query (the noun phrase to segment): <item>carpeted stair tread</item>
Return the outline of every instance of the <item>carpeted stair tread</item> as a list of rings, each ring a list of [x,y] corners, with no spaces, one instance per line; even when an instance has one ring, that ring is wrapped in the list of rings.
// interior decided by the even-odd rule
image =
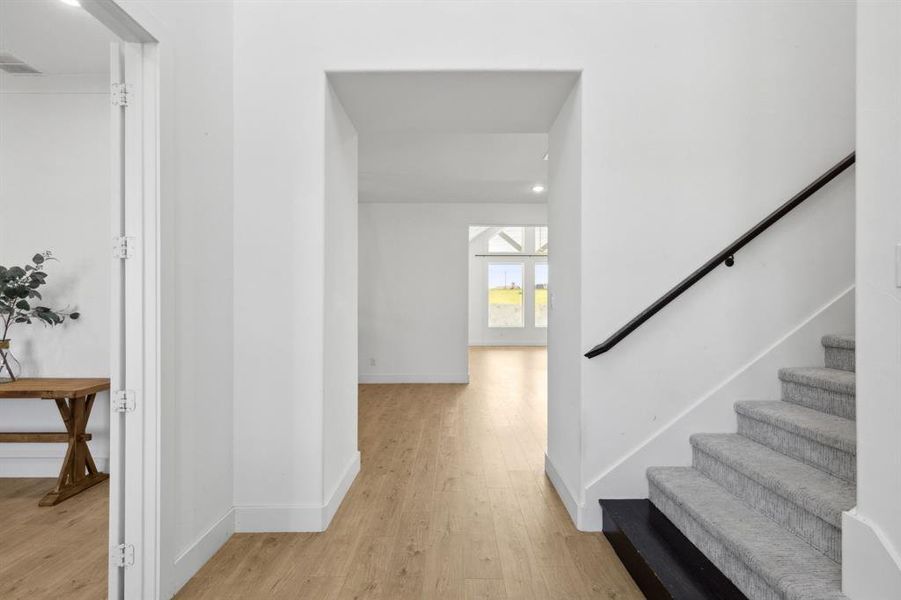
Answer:
[[[856,501],[855,485],[833,476],[821,470],[775,451],[738,434],[694,434],[690,439],[692,446],[713,457],[729,467],[752,479],[761,485],[836,527],[841,528],[841,513],[852,508]]]
[[[854,372],[822,367],[794,367],[780,369],[778,373],[779,379],[784,382],[795,383],[821,389],[849,395],[855,395],[855,382],[856,376]]]
[[[855,350],[855,336],[852,334],[831,334],[823,336],[821,342],[824,347],[839,348],[850,350]]]
[[[787,600],[846,600],[841,591],[841,567],[796,536],[753,509],[693,468],[683,467],[651,467],[647,473],[649,482],[684,512],[729,552]],[[676,523],[684,530],[685,524]]]
[[[740,401],[735,403],[735,411],[739,414],[771,425],[817,442],[856,456],[856,429],[855,422],[850,420],[782,401]]]

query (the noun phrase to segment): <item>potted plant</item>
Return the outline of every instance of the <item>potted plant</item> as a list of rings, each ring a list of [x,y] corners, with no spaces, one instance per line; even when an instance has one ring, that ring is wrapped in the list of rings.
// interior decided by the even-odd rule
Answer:
[[[34,255],[29,265],[7,267],[0,265],[0,383],[15,381],[20,373],[21,366],[11,352],[9,333],[12,326],[16,324],[30,325],[35,322],[40,322],[46,326],[55,326],[64,322],[67,318],[75,320],[79,318],[79,313],[73,311],[52,309],[34,303],[43,299],[38,289],[46,284],[47,275],[45,268],[48,261],[56,260],[49,250]]]

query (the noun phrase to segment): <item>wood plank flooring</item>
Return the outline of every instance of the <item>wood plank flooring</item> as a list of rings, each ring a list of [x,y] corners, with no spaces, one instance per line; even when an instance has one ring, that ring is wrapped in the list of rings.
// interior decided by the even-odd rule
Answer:
[[[328,531],[322,533],[236,534],[185,586],[176,598],[212,600],[491,599],[630,599],[643,597],[602,535],[577,532],[542,470],[546,435],[546,357],[543,349],[472,349],[470,385],[365,385],[360,387],[359,436],[363,467]],[[52,479],[0,479],[0,599],[106,598],[107,482],[53,507],[38,508],[37,502],[52,484]]]
[[[88,489],[56,506],[39,508],[38,502],[55,484],[55,479],[0,478],[0,598],[7,600],[27,600],[65,598],[69,600],[98,600],[106,598],[108,549],[108,505],[109,485],[107,481]]]
[[[467,385],[361,385],[359,411],[359,438],[363,468],[326,533],[235,534],[176,596],[181,600],[273,599],[277,600],[530,599],[630,599],[643,597],[602,535],[577,532],[543,471],[546,430],[546,355],[543,348],[488,348],[471,350],[471,384]]]

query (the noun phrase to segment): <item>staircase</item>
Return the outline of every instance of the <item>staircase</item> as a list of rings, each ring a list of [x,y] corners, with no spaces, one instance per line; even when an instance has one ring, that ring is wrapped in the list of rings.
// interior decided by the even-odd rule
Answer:
[[[782,401],[742,401],[736,403],[738,434],[694,434],[690,440],[693,451],[693,467],[651,467],[648,472],[650,501],[746,595],[753,600],[844,600],[841,590],[841,513],[855,506],[856,451],[855,412],[855,353],[853,336],[829,335],[821,340],[825,349],[825,367],[786,368],[779,371],[782,388]]]

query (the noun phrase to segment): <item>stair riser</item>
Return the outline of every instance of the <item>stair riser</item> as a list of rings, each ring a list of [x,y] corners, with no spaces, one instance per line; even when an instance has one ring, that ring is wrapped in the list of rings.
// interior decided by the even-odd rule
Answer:
[[[851,349],[832,347],[825,347],[825,367],[855,372],[855,351]]]
[[[782,400],[854,421],[856,417],[856,407],[855,396],[827,390],[792,382],[782,381]]]
[[[705,475],[745,502],[802,538],[834,561],[841,562],[841,529],[790,501],[707,453],[695,447],[693,451],[693,466]]]
[[[688,512],[681,508],[654,484],[649,483],[649,498],[653,504],[673,522],[676,527],[749,598],[756,600],[783,600],[783,595],[778,592],[697,522]]]
[[[759,421],[742,414],[738,413],[738,433],[781,453],[790,456],[842,479],[852,482],[856,482],[856,457],[850,453],[799,435],[765,422]]]

